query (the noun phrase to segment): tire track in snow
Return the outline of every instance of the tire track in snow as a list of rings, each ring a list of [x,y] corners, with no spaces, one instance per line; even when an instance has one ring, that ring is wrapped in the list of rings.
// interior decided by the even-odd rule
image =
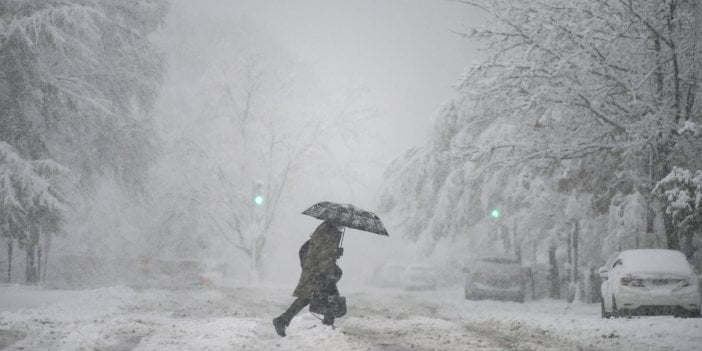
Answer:
[[[476,334],[487,339],[492,344],[502,350],[535,351],[546,351],[550,350],[557,351],[601,351],[597,348],[593,348],[591,345],[585,346],[579,345],[576,343],[568,341],[564,341],[550,337],[543,331],[532,330],[525,333],[524,331],[513,333],[501,331],[498,326],[491,327],[487,327],[485,323],[478,324],[476,323],[463,323],[463,327],[468,331]]]
[[[428,299],[418,300],[416,295],[408,298],[392,301],[393,308],[377,307],[369,301],[359,301],[359,308],[351,316],[344,331],[351,339],[365,342],[377,346],[379,350],[387,351],[404,350],[476,350],[567,351],[602,350],[590,345],[581,345],[576,342],[555,337],[545,330],[524,325],[514,326],[508,331],[503,331],[503,326],[486,322],[468,322],[457,316],[450,316],[440,312],[444,306],[439,302]]]

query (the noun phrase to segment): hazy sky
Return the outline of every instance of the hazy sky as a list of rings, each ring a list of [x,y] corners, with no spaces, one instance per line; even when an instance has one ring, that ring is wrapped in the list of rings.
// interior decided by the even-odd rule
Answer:
[[[475,51],[469,42],[452,32],[471,22],[471,9],[465,5],[439,0],[309,0],[305,1],[239,1],[243,14],[261,23],[295,56],[311,64],[319,79],[331,86],[365,89],[373,107],[391,130],[393,143],[388,151],[396,153],[424,140],[431,125],[435,112],[451,95],[451,85],[472,60]]]
[[[377,112],[380,137],[386,141],[380,153],[386,159],[393,158],[408,148],[420,144],[428,137],[436,111],[451,97],[453,84],[466,66],[474,60],[476,51],[472,43],[453,33],[468,25],[474,25],[479,15],[474,9],[459,3],[441,0],[206,0],[189,3],[193,11],[203,11],[214,16],[241,17],[252,21],[263,28],[296,59],[308,65],[323,86],[336,90],[364,91],[370,108]]]
[[[375,196],[382,181],[382,173],[390,162],[411,147],[422,145],[428,140],[437,111],[453,96],[452,86],[467,66],[477,59],[474,44],[452,32],[474,24],[479,15],[466,5],[440,0],[177,0],[168,26],[187,26],[189,20],[203,21],[210,18],[219,23],[231,21],[234,29],[237,21],[243,19],[254,23],[314,75],[318,84],[333,96],[346,91],[363,92],[363,100],[358,103],[374,111],[373,132],[377,138],[355,146],[356,154],[350,157],[347,150],[334,150],[327,156],[339,160],[355,160],[351,167],[358,176],[353,184],[343,179],[308,176],[292,179],[288,187],[289,201],[278,213],[278,222],[283,223],[269,249],[274,256],[277,278],[295,280],[297,266],[287,264],[297,260],[297,249],[308,233],[318,224],[318,220],[298,214],[306,207],[323,200],[353,204],[371,210],[375,208]],[[351,254],[344,258],[344,268],[351,280],[368,278],[371,258],[381,260],[387,251],[398,248],[399,242],[353,230],[345,244]],[[401,238],[400,233],[391,233],[392,239]],[[212,40],[217,41],[217,33],[212,33]]]

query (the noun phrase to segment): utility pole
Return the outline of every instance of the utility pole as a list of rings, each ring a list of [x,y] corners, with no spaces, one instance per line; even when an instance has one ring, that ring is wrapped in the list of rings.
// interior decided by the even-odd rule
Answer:
[[[496,207],[492,207],[488,212],[488,217],[493,220],[496,225],[498,229],[498,233],[502,241],[503,247],[505,253],[510,253],[511,249],[511,240],[508,226],[501,222],[502,215],[502,211]]]

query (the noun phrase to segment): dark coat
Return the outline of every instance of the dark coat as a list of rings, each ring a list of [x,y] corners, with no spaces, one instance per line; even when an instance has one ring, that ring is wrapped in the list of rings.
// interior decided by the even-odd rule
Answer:
[[[300,253],[302,272],[297,286],[292,296],[310,299],[315,292],[326,292],[330,294],[338,294],[338,290],[336,284],[341,277],[341,269],[335,264],[338,257],[338,248],[341,238],[341,234],[332,222],[325,221],[317,227],[311,238],[306,245],[308,249],[301,248]]]

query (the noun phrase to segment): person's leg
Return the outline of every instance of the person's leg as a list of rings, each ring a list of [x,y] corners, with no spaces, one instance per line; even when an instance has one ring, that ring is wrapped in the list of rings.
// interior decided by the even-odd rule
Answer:
[[[306,306],[310,303],[311,299],[301,298],[297,298],[285,312],[278,317],[272,320],[276,331],[281,337],[286,336],[285,332],[285,328],[289,325],[293,317],[298,313]]]
[[[305,307],[311,302],[311,299],[303,298],[297,298],[291,305],[286,312],[282,313],[287,317],[288,325],[290,320]]]

